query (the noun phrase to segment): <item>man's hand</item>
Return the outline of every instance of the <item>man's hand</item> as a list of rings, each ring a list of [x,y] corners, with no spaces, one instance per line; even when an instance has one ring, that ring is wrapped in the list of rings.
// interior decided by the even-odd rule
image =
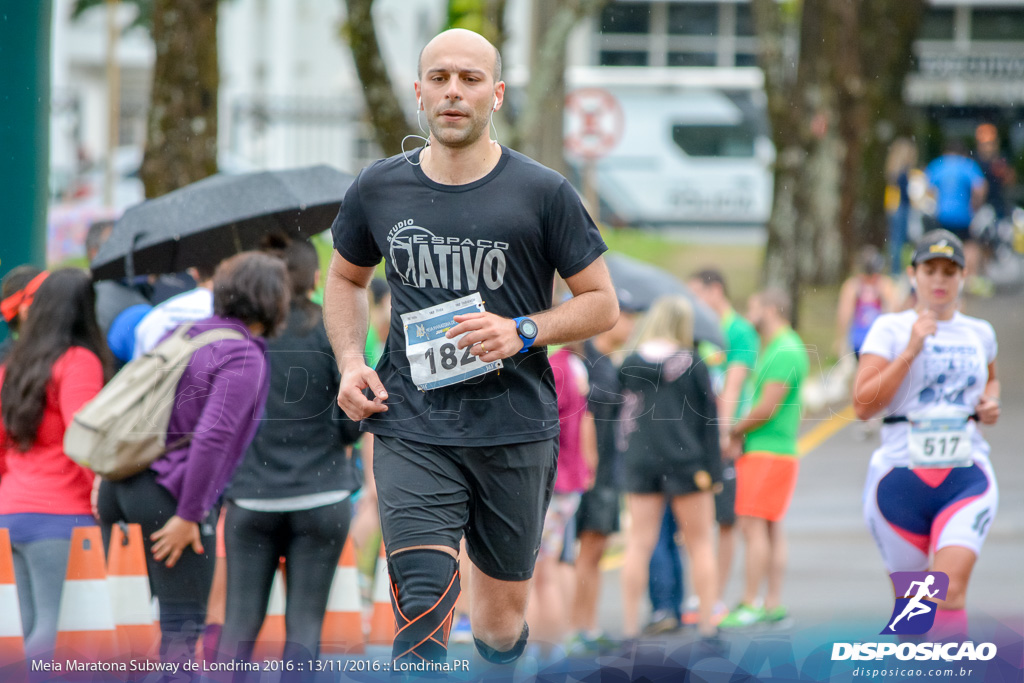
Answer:
[[[726,462],[733,462],[743,455],[743,451],[745,438],[741,435],[735,435],[727,434],[724,442],[721,447],[722,458]]]
[[[174,514],[161,529],[151,534],[150,539],[154,542],[152,548],[153,557],[157,562],[166,560],[166,566],[170,568],[174,567],[185,549],[191,546],[192,550],[198,554],[203,554],[204,550],[201,540],[198,523],[189,521]]]
[[[486,312],[481,312],[454,316],[456,326],[448,330],[446,337],[450,339],[465,334],[457,343],[457,348],[461,349],[472,346],[470,353],[479,357],[482,362],[487,363],[511,357],[522,350],[523,343],[518,334],[514,320]]]
[[[376,372],[361,362],[348,365],[342,369],[338,398],[338,405],[352,421],[358,421],[377,413],[386,412],[389,408],[382,403],[387,400],[388,395]],[[371,401],[362,393],[367,388],[371,389],[376,397]]]

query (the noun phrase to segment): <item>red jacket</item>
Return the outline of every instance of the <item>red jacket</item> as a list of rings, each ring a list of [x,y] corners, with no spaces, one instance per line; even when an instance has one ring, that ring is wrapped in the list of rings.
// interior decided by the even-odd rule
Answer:
[[[91,514],[90,495],[94,477],[93,473],[70,460],[63,452],[63,441],[65,430],[75,412],[98,393],[104,384],[102,363],[96,355],[81,347],[72,347],[55,362],[46,392],[46,402],[41,422],[34,442],[28,451],[22,452],[13,443],[9,443],[6,429],[0,419],[0,514],[29,513],[70,514]],[[0,366],[0,386],[6,370]]]

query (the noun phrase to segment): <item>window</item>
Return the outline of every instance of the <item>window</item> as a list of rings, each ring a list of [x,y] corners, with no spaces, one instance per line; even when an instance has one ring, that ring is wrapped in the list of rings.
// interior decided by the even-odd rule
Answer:
[[[710,67],[716,65],[716,54],[712,52],[669,52],[667,62],[668,66],[679,67]]]
[[[636,2],[608,4],[602,11],[600,21],[600,33],[617,33],[640,34],[650,32],[651,2]]]
[[[718,35],[718,5],[714,3],[684,3],[680,4],[670,4],[668,8],[668,34],[673,35],[690,35],[713,36]]]
[[[953,9],[944,9],[928,8],[923,18],[919,33],[919,38],[923,40],[952,40],[954,36],[954,25],[955,21]]]
[[[601,66],[647,66],[648,62],[648,55],[646,51],[605,50],[601,50],[599,57],[599,62]]]
[[[678,124],[673,126],[673,139],[676,145],[689,156],[700,157],[715,157],[748,158],[754,156],[755,136],[754,131],[743,125],[736,125]]]
[[[751,37],[755,35],[755,27],[751,3],[738,3],[736,6],[736,35],[743,37]]]
[[[971,26],[971,40],[988,41],[1024,41],[1024,13],[1021,9],[1005,8],[998,9],[974,9]]]
[[[735,66],[740,67],[754,67],[758,66],[757,54],[745,53],[737,53],[735,57]]]

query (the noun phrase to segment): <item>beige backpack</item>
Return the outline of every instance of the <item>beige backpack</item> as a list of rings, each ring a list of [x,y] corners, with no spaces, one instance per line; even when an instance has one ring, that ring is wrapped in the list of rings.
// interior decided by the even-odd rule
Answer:
[[[190,338],[186,336],[191,325],[183,324],[150,352],[124,366],[102,390],[76,413],[64,436],[64,451],[71,459],[108,480],[124,479],[140,472],[165,453],[188,443],[191,437],[187,436],[172,444],[167,444],[167,430],[178,384],[193,353],[203,346],[229,339],[245,339],[244,334],[239,330],[227,328],[212,329]]]

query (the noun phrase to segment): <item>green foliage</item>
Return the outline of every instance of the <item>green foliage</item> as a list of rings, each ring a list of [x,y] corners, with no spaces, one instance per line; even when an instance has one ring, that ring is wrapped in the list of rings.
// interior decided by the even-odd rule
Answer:
[[[500,45],[500,29],[496,18],[492,16],[493,10],[487,0],[448,0],[447,22],[445,28],[461,28],[471,30],[482,35],[496,45]]]
[[[135,18],[132,23],[125,27],[126,30],[138,27],[144,28],[151,33],[153,24],[153,0],[120,0],[121,3],[137,7],[137,13]],[[106,6],[106,0],[75,0],[72,13],[72,19],[78,19],[83,13],[92,8]]]

